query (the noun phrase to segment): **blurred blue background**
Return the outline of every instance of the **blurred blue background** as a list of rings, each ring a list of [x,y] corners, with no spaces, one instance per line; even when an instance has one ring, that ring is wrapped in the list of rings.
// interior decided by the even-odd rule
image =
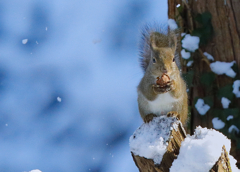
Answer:
[[[138,171],[132,159],[129,149],[128,141],[131,134],[141,125],[142,121],[138,112],[136,88],[143,74],[138,62],[138,42],[140,38],[140,28],[144,23],[161,22],[167,22],[167,0],[79,0],[0,0],[0,7],[0,172],[20,172],[38,169],[44,172],[131,172]]]

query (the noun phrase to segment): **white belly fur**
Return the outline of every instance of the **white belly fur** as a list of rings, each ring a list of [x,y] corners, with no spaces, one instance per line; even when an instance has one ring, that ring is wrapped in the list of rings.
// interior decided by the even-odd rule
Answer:
[[[152,113],[158,115],[158,116],[163,115],[171,111],[177,110],[174,108],[174,104],[180,99],[176,99],[173,97],[171,95],[168,91],[167,93],[161,94],[159,94],[155,100],[151,101],[148,100],[140,93],[145,99],[144,103],[146,108],[145,111],[146,114],[148,114]]]

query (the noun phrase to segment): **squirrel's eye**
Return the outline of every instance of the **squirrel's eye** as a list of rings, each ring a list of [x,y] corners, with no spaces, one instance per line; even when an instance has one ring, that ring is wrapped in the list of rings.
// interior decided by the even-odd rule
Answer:
[[[175,58],[173,58],[173,62],[175,62]]]
[[[157,59],[153,58],[153,63],[156,63],[156,60]]]

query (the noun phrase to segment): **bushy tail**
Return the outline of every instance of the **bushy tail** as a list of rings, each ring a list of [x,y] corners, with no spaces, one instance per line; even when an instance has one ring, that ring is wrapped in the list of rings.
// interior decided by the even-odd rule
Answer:
[[[151,57],[150,40],[150,32],[151,32],[149,27],[147,24],[141,31],[141,38],[139,46],[140,59],[140,63],[142,68],[144,71],[145,72],[148,65]]]

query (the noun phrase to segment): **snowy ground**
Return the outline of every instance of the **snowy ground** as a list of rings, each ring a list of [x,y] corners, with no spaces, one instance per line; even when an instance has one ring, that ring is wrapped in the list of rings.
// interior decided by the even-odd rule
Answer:
[[[147,0],[136,1],[132,0],[100,0],[79,1],[69,0],[6,0],[0,2],[0,116],[0,172],[20,172],[38,169],[44,172],[64,172],[68,171],[75,172],[109,172],[138,171],[133,162],[129,151],[128,138],[142,122],[138,113],[136,87],[142,75],[138,62],[137,43],[139,39],[139,28],[144,22],[161,21],[167,21],[167,1],[152,0],[150,4]]]

